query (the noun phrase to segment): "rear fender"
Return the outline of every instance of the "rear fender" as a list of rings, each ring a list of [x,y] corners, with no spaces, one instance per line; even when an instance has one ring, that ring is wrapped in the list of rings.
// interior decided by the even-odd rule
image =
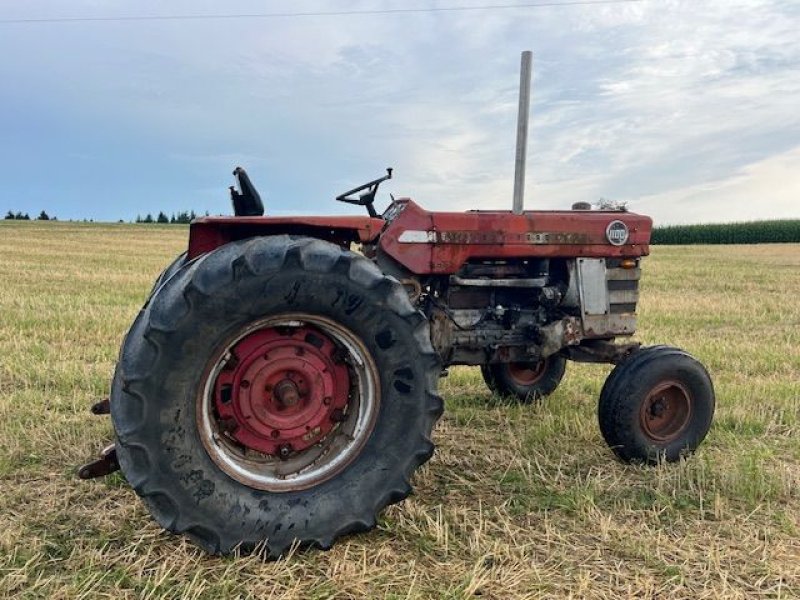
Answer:
[[[331,216],[329,217],[206,217],[194,220],[190,226],[188,259],[192,259],[230,242],[255,237],[286,234],[318,238],[344,246],[354,243],[368,243],[378,238],[385,222],[379,218],[351,216]]]

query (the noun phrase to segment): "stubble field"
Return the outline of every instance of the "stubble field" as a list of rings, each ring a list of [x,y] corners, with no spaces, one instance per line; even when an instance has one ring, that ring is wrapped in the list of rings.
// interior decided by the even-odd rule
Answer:
[[[609,367],[570,364],[563,385],[540,406],[514,406],[489,395],[476,369],[455,368],[439,387],[447,408],[434,434],[437,454],[415,477],[415,495],[384,512],[377,530],[342,540],[330,552],[308,551],[274,563],[252,557],[210,558],[180,538],[162,533],[120,475],[85,483],[75,478],[75,468],[113,438],[109,418],[89,415],[90,403],[106,395],[120,341],[159,271],[185,246],[187,230],[181,227],[47,223],[0,223],[0,596],[26,598],[479,598],[504,599],[548,597],[733,598],[800,597],[800,245],[656,247],[645,262],[638,338],[645,343],[667,343],[688,349],[706,364],[715,381],[718,403],[715,424],[698,454],[681,464],[651,468],[620,465],[603,443],[596,422],[596,399]]]

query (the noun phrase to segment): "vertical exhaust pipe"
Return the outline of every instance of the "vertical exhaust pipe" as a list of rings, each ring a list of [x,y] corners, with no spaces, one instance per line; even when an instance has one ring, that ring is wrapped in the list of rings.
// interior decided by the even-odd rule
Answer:
[[[522,214],[524,207],[524,195],[526,160],[530,103],[532,60],[532,51],[523,51],[521,57],[519,104],[517,127],[515,170],[513,197],[513,214]]]

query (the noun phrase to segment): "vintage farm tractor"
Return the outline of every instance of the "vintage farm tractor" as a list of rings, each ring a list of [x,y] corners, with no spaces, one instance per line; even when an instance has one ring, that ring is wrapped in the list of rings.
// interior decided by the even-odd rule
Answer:
[[[278,557],[294,544],[327,548],[341,535],[372,528],[381,509],[408,496],[412,473],[433,455],[432,430],[444,407],[436,383],[450,365],[478,365],[490,390],[525,403],[553,393],[563,376],[567,360],[615,364],[599,396],[599,425],[606,442],[621,460],[648,463],[675,461],[698,446],[710,428],[715,401],[712,383],[704,367],[686,352],[665,345],[645,348],[627,340],[635,331],[641,259],[649,253],[651,219],[630,212],[598,210],[428,212],[409,199],[394,199],[381,215],[374,206],[378,188],[392,173],[338,196],[338,200],[364,206],[369,216],[265,217],[261,199],[242,168],[235,169],[239,189],[230,188],[236,216],[200,218],[190,225],[188,249],[163,272],[123,341],[109,399],[94,406],[94,413],[111,412],[117,443],[79,471],[87,479],[119,468],[162,528],[185,534],[212,554],[260,548]]]
[[[707,371],[693,357],[676,348],[613,342],[634,334],[641,258],[648,254],[651,219],[633,213],[591,210],[508,212],[498,211],[428,212],[409,199],[397,199],[378,217],[373,201],[382,177],[337,199],[365,205],[370,216],[302,217],[263,217],[260,198],[242,169],[237,169],[240,191],[232,190],[237,217],[200,218],[190,226],[188,250],[163,272],[125,339],[112,385],[110,410],[116,434],[116,448],[80,471],[84,478],[104,474],[118,465],[161,527],[186,534],[210,552],[223,553],[264,543],[270,555],[282,554],[294,542],[328,548],[339,535],[372,528],[381,509],[408,496],[412,472],[432,456],[431,431],[444,406],[435,389],[445,366],[479,365],[489,389],[526,403],[553,392],[564,374],[566,360],[616,364],[599,397],[599,424],[605,440],[622,461],[674,461],[697,447],[711,426],[715,396]]]

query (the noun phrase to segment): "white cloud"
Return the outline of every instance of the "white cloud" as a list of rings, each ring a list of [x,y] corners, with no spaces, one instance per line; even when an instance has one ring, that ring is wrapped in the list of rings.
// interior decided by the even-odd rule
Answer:
[[[653,215],[656,224],[675,224],[682,223],[747,221],[768,218],[800,218],[800,145],[790,151],[755,162],[726,177],[705,183],[674,189],[660,194],[643,197],[631,205],[631,209]]]
[[[179,166],[183,177],[201,178],[216,168],[225,179],[233,162],[244,161],[257,169],[253,179],[264,182],[277,212],[297,209],[297,197],[317,199],[301,207],[305,211],[338,210],[328,199],[336,192],[379,174],[384,165],[397,167],[396,179],[387,188],[435,209],[509,207],[512,187],[519,50],[533,49],[535,68],[527,207],[566,208],[573,202],[607,197],[649,209],[661,220],[712,220],[747,214],[748,198],[766,198],[758,216],[792,216],[800,180],[796,150],[800,134],[800,43],[800,7],[790,2],[743,0],[649,0],[642,3],[478,12],[231,21],[88,24],[2,30],[0,53],[16,59],[0,63],[0,73],[10,94],[26,89],[65,120],[87,119],[120,132],[114,143],[123,149],[135,135],[156,137],[157,159]],[[147,0],[135,6],[99,1],[71,3],[72,14],[154,14],[168,12],[162,4]],[[330,3],[237,1],[225,5],[226,12],[331,10]],[[217,197],[205,189],[216,183],[207,178],[191,188],[201,191],[198,209],[225,210],[224,187]],[[217,12],[223,9],[186,0],[170,4],[169,13]],[[399,6],[385,0],[337,2],[337,10]],[[40,16],[65,13],[58,2],[39,2],[34,8]]]

